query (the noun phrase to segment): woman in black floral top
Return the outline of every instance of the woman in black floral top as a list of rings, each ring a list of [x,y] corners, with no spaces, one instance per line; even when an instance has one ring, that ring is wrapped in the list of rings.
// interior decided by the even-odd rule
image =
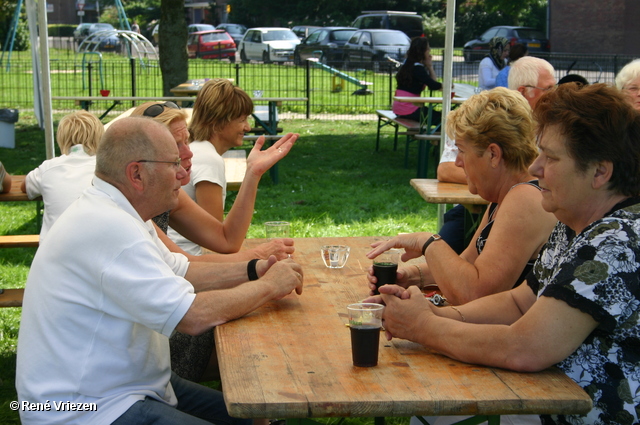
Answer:
[[[584,416],[541,416],[542,424],[637,424],[640,420],[640,196],[640,116],[615,89],[602,83],[581,88],[571,85],[560,86],[541,97],[534,113],[538,123],[539,156],[530,167],[530,173],[538,179],[543,193],[542,207],[557,217],[559,221],[527,279],[527,283],[509,291],[482,298],[458,307],[433,307],[415,287],[384,286],[380,290],[382,295],[366,301],[385,301],[385,328],[389,336],[409,339],[461,361],[521,371],[540,371],[555,364],[586,390],[593,400],[593,410]]]

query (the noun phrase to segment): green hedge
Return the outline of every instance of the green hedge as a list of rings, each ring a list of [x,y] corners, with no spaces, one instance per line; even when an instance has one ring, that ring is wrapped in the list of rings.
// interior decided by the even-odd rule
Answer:
[[[52,24],[48,26],[48,36],[65,37],[72,37],[75,29],[77,25],[63,24]]]

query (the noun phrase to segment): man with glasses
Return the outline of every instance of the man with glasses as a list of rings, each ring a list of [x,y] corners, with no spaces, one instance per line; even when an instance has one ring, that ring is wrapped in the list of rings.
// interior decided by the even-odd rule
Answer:
[[[555,87],[557,82],[554,74],[555,70],[551,64],[545,60],[531,56],[526,56],[519,59],[512,65],[508,79],[508,85],[509,89],[516,90],[520,92],[529,103],[533,110],[539,98],[547,91]]]
[[[190,334],[199,334],[227,321],[243,316],[266,302],[279,299],[295,290],[299,294],[302,290],[302,269],[292,260],[265,260],[225,264],[189,263],[183,255],[170,253],[161,242],[149,220],[159,213],[172,208],[176,204],[181,179],[186,172],[181,165],[175,140],[164,125],[145,118],[120,119],[108,128],[97,152],[96,175],[91,186],[54,223],[34,259],[26,285],[18,347],[16,384],[20,401],[27,402],[20,409],[22,423],[203,424],[245,425],[249,421],[228,416],[221,393],[180,378],[171,372],[168,338],[175,329]],[[52,408],[35,409],[36,402]]]

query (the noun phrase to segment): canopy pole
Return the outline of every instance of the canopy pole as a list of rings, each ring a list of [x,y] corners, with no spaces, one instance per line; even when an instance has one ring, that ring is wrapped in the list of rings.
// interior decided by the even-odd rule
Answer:
[[[52,107],[49,56],[48,37],[47,8],[45,0],[38,0],[38,23],[39,29],[41,72],[42,92],[41,90],[43,104],[44,116],[44,122],[46,154],[46,158],[49,159],[55,157]]]
[[[443,57],[443,101],[441,127],[440,154],[442,155],[446,141],[446,135],[445,128],[447,115],[451,108],[451,95],[453,83],[452,73],[453,53],[453,44],[455,29],[455,20],[456,0],[447,0],[446,13],[446,22],[445,43]],[[446,204],[438,204],[437,222],[438,230],[441,228],[444,222],[444,215],[446,208]]]

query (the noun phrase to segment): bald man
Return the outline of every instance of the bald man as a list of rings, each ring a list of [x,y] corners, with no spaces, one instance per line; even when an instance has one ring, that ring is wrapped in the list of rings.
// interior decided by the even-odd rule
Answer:
[[[96,157],[96,175],[91,186],[57,220],[35,256],[26,285],[18,347],[16,388],[21,401],[51,405],[50,410],[21,408],[21,423],[164,424],[192,424],[215,423],[229,425],[245,425],[249,420],[229,418],[221,393],[184,380],[171,372],[168,338],[175,329],[193,335],[208,331],[214,326],[242,316],[269,301],[280,299],[295,290],[299,295],[302,290],[302,269],[292,260],[266,260],[230,264],[189,263],[184,255],[172,253],[162,244],[149,220],[156,215],[175,206],[184,173],[175,141],[166,126],[146,118],[126,118],[116,122],[106,131]],[[72,405],[76,409],[55,407]]]
[[[553,88],[557,83],[554,73],[555,71],[552,65],[546,60],[531,56],[525,56],[514,62],[509,73],[508,82],[508,88],[519,91],[529,103],[533,110],[539,98],[547,91]]]

